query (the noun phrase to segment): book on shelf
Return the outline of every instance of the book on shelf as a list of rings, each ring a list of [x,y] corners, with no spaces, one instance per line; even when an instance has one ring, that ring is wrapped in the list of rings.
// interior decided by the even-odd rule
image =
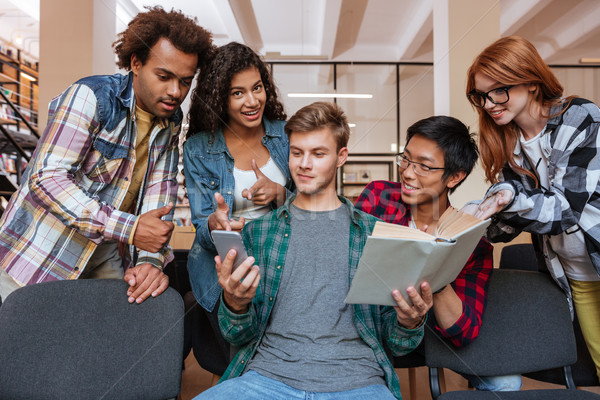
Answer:
[[[368,238],[345,301],[347,303],[386,305],[395,306],[396,303],[391,293],[396,288],[407,298],[406,290],[410,285],[419,291],[420,284],[425,281],[431,286],[432,291],[437,291],[456,279],[473,252],[491,220],[482,220],[449,206],[440,218],[432,235],[410,227],[378,221],[375,226],[372,233]]]

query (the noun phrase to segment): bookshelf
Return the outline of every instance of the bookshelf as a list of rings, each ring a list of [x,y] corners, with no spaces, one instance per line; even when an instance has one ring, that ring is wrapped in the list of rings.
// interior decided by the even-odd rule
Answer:
[[[29,59],[22,55],[20,51],[10,52],[10,56],[2,52],[7,47],[0,47],[0,89],[4,94],[14,105],[20,112],[25,119],[32,125],[37,128],[38,112],[39,106],[38,101],[39,97],[38,78],[38,63]],[[16,130],[26,129],[26,126],[10,105],[2,98],[0,98],[0,124],[5,125],[16,125]]]
[[[22,173],[26,166],[29,158],[37,144],[38,104],[39,93],[38,86],[38,63],[36,59],[18,49],[10,43],[0,39],[0,174],[2,179],[10,181],[14,185],[3,185],[4,189],[0,191],[0,196],[6,199],[20,182]]]
[[[373,157],[369,160],[356,161],[348,160],[340,169],[340,176],[338,188],[339,193],[354,202],[369,182],[376,180],[394,180],[394,165],[393,161],[386,160]]]

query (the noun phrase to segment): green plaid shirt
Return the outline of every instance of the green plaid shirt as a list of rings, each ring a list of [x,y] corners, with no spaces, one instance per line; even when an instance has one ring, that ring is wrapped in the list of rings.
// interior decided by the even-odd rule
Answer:
[[[230,311],[221,300],[219,311],[219,323],[224,338],[240,349],[223,375],[222,380],[242,375],[249,360],[253,357],[264,334],[277,295],[286,256],[291,231],[289,206],[294,199],[292,195],[282,207],[246,225],[243,232],[244,239],[248,254],[253,256],[261,269],[261,280],[249,311],[245,314],[236,314]],[[385,374],[387,385],[397,399],[401,398],[398,377],[384,350],[383,341],[396,357],[408,353],[418,346],[423,336],[423,324],[417,329],[405,329],[398,324],[394,307],[353,304],[354,323],[360,336],[372,349],[378,362]],[[350,211],[351,221],[349,243],[349,280],[353,278],[368,235],[372,232],[376,218],[354,208],[350,201],[340,196],[340,199]]]

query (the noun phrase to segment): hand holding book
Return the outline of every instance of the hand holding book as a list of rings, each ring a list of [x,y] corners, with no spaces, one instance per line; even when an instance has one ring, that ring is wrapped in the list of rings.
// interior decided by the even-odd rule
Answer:
[[[449,207],[440,218],[433,235],[413,228],[382,222],[377,222],[371,236],[367,240],[363,253],[345,303],[377,304],[393,306],[397,304],[390,293],[397,288],[406,298],[406,289],[410,286],[417,288],[423,282],[428,282],[434,292],[452,282],[458,275],[474,250],[490,222],[480,220],[470,215]]]

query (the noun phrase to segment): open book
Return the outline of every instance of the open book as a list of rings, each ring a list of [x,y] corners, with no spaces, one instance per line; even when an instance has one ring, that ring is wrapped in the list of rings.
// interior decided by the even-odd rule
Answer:
[[[388,305],[396,306],[391,293],[396,288],[407,298],[406,290],[410,285],[419,290],[419,286],[424,280],[430,284],[432,291],[437,291],[453,281],[464,267],[491,220],[482,221],[471,215],[459,211],[450,206],[440,218],[433,235],[413,228],[377,221],[372,234],[368,238],[345,302],[350,303]]]

